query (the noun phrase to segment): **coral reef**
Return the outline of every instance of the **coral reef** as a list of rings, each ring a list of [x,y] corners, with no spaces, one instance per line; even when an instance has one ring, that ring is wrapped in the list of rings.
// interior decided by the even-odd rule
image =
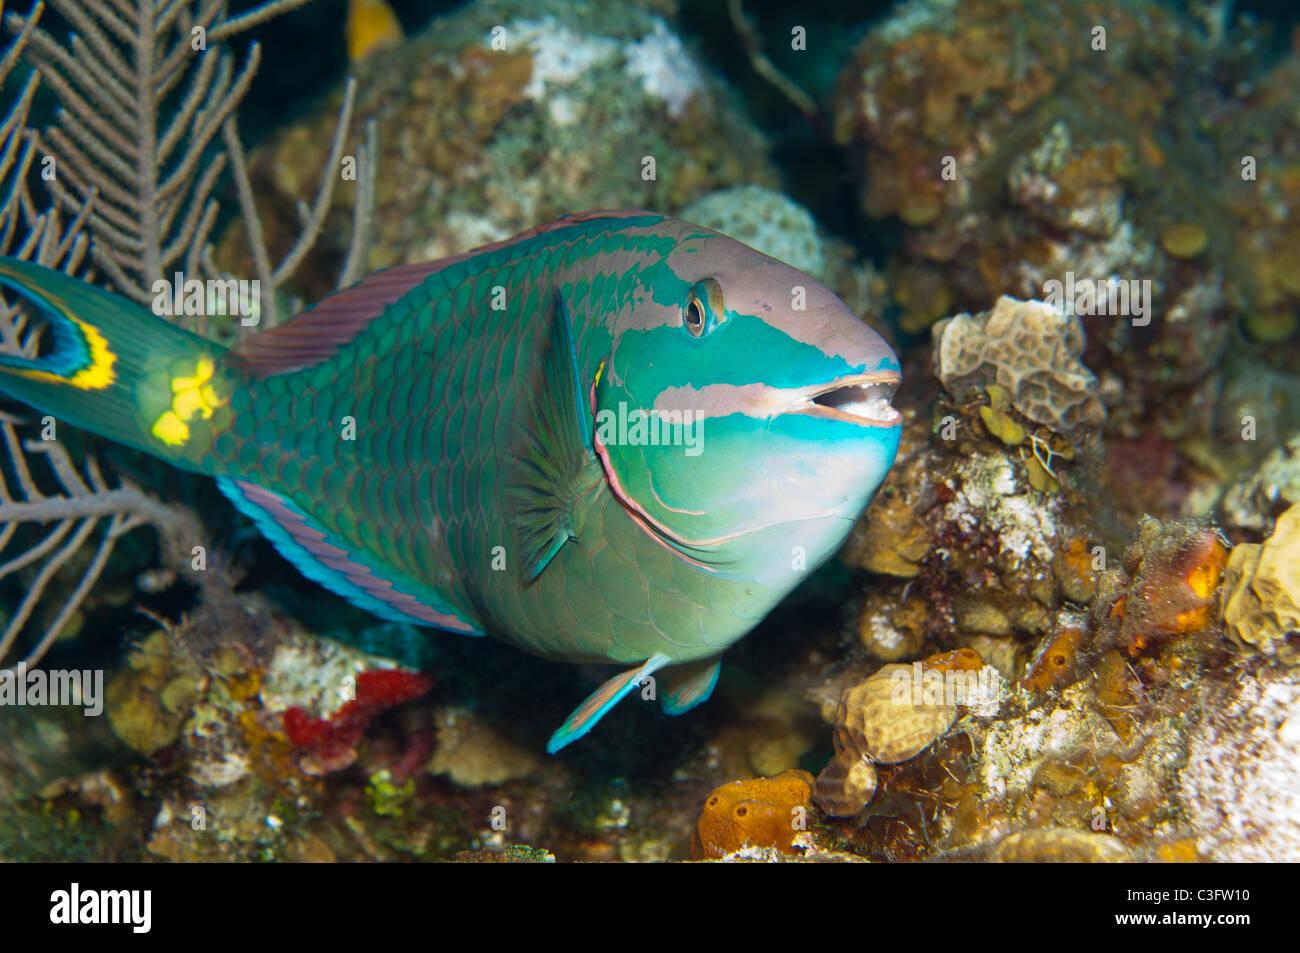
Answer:
[[[448,708],[440,711],[437,717],[437,748],[428,766],[429,773],[448,776],[458,786],[469,788],[498,785],[530,776],[538,767],[538,755],[499,733],[472,712],[462,709]]]
[[[1174,517],[1190,488],[1200,505],[1185,515],[1204,515],[1214,504],[1214,479],[1249,464],[1300,422],[1300,405],[1261,393],[1262,380],[1300,359],[1292,257],[1297,201],[1295,118],[1282,104],[1295,87],[1296,54],[1274,65],[1259,53],[1262,35],[1247,19],[1211,32],[1176,10],[1149,0],[1087,4],[1053,0],[1027,11],[1019,0],[980,0],[954,5],[934,0],[911,0],[868,31],[841,75],[834,106],[836,136],[862,164],[861,206],[870,218],[898,217],[903,232],[889,269],[891,293],[901,308],[903,329],[918,333],[957,308],[976,312],[1003,295],[1054,299],[1080,318],[1088,333],[1086,358],[1109,416],[1106,481],[1131,519],[1145,512]],[[1246,416],[1257,420],[1258,444],[1239,436]]]
[[[1282,446],[1273,449],[1254,472],[1240,479],[1226,490],[1221,504],[1225,523],[1232,527],[1258,532],[1267,529],[1281,510],[1300,502],[1300,434],[1296,434]]]
[[[349,699],[337,712],[326,718],[309,716],[302,708],[292,707],[283,713],[284,730],[292,743],[300,749],[299,768],[306,774],[319,775],[342,769],[357,761],[356,746],[370,723],[378,715],[389,708],[421,696],[433,687],[432,679],[425,675],[389,669],[363,671],[356,679],[355,698]]]
[[[192,707],[203,693],[205,677],[197,664],[184,650],[172,642],[167,632],[159,630],[128,655],[127,664],[110,682],[107,694],[107,712],[115,734],[132,750],[148,755],[174,744],[179,738],[182,724]]]
[[[585,207],[653,207],[720,230],[817,276],[900,347],[905,427],[895,468],[842,551],[729,656],[713,700],[682,719],[629,703],[560,759],[540,753],[581,679],[539,661],[365,617],[301,582],[241,530],[205,526],[206,500],[166,508],[135,488],[159,481],[126,456],[132,484],[102,478],[91,450],[60,429],[57,443],[3,417],[3,625],[0,656],[90,657],[109,672],[104,719],[65,709],[0,711],[0,860],[608,862],[1112,861],[1300,861],[1296,781],[1300,743],[1300,259],[1300,52],[1264,57],[1264,32],[1246,19],[1211,30],[1158,1],[910,0],[842,42],[857,49],[817,67],[839,75],[830,131],[761,133],[743,85],[725,86],[670,1],[477,0],[405,38],[382,0],[350,0],[346,44],[359,75],[272,130],[246,163],[236,128],[217,117],[242,96],[244,76],[214,22],[214,76],[195,87],[194,140],[173,143],[182,159],[196,142],[235,176],[227,190],[212,171],[143,204],[164,214],[162,234],[100,243],[105,281],[142,294],[146,258],[278,279],[260,315],[270,322],[364,269],[450,254]],[[43,212],[25,126],[38,79],[21,83],[0,146],[1,182],[20,199],[0,210],[0,249],[78,274],[108,218],[78,217],[101,163]],[[821,168],[855,168],[859,209],[831,209],[785,160],[811,142]],[[36,347],[24,315],[0,300],[2,347]],[[58,77],[55,34],[26,34],[42,77]],[[762,23],[737,17],[754,68]],[[385,135],[361,145],[352,119],[374,120]],[[62,175],[75,140],[52,137]],[[357,237],[373,199],[375,242]],[[191,567],[194,539],[206,543],[207,569]],[[361,165],[356,183],[336,174],[346,158]],[[261,219],[262,248],[248,242],[249,219]],[[215,320],[205,331],[224,340],[239,332]],[[229,194],[240,215],[209,212]],[[139,160],[118,142],[102,154]]]
[[[1300,760],[1300,685],[1294,672],[1267,668],[1217,687],[1203,701],[1207,715],[1189,737],[1187,765],[1180,777],[1178,795],[1197,834],[1200,853],[1208,860],[1227,862],[1295,862],[1300,859],[1300,843],[1295,836],[1300,820],[1294,788]]]
[[[991,311],[975,316],[961,314],[933,325],[935,372],[946,389],[960,400],[969,387],[983,387],[993,400],[993,410],[1005,417],[1005,401],[1029,420],[1059,434],[1073,437],[1085,430],[1097,431],[1105,420],[1105,411],[1098,397],[1098,381],[1079,360],[1084,350],[1083,327],[1078,317],[1039,302],[1020,302],[1002,295]],[[994,415],[984,415],[986,426],[1008,446],[1024,442],[1024,430],[1010,420],[996,429],[990,425]],[[996,383],[998,398],[989,387]]]
[[[381,131],[378,161],[385,173],[378,185],[370,268],[433,259],[506,237],[568,213],[599,208],[657,208],[672,212],[711,190],[735,184],[776,185],[767,145],[724,88],[662,19],[656,3],[609,5],[548,0],[544,2],[471,4],[439,18],[404,45],[361,64],[355,115],[377,121]],[[337,92],[315,110],[279,132],[252,160],[251,181],[266,205],[288,212],[305,197],[327,161],[322,131],[341,100]],[[346,248],[320,246],[297,288],[310,301],[329,289]],[[219,243],[217,258],[238,273],[250,270],[239,236],[232,232]],[[268,246],[279,252],[292,240],[267,227]],[[327,220],[324,240],[347,231],[330,227],[342,213],[338,208]]]
[[[1237,643],[1274,657],[1288,665],[1300,665],[1300,502],[1287,509],[1277,521],[1274,531],[1262,544],[1242,543],[1233,548],[1224,576],[1222,611],[1229,635]]]
[[[760,251],[820,278],[848,304],[856,314],[888,337],[893,338],[893,328],[884,320],[885,280],[869,261],[862,261],[845,241],[825,235],[808,209],[781,193],[758,185],[742,185],[708,193],[675,212],[683,220],[720,231]]]
[[[875,765],[900,763],[914,757],[945,734],[957,718],[958,705],[996,706],[1001,683],[979,675],[986,667],[978,654],[969,648],[929,658],[913,665],[886,665],[869,678],[845,692],[836,711],[833,739],[836,754],[817,780],[813,798],[829,815],[846,816],[859,813],[873,797],[877,784]]]
[[[1098,621],[1098,643],[1105,648],[1120,648],[1131,657],[1146,654],[1166,641],[1202,631],[1210,624],[1215,614],[1218,588],[1229,553],[1218,533],[1194,523],[1165,526],[1151,517],[1139,523],[1137,539],[1123,553],[1122,567],[1106,573],[1100,581],[1093,611]]]

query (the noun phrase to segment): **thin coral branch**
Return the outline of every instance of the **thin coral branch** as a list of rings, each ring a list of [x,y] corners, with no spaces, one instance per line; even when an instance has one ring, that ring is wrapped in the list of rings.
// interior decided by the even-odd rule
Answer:
[[[263,313],[270,316],[269,324],[274,325],[275,306],[273,293],[274,285],[269,253],[267,249],[250,182],[243,148],[240,141],[237,127],[233,120],[228,119],[222,130],[227,153],[229,157],[244,226],[253,260],[255,273],[267,298]]]
[[[274,285],[278,285],[294,272],[314,244],[329,208],[334,186],[339,177],[339,167],[344,147],[344,140],[351,118],[355,97],[356,81],[350,76],[345,85],[343,100],[326,164],[322,173],[322,179],[309,215],[303,225],[303,230],[296,242],[274,273]]]
[[[746,16],[741,0],[727,0],[727,7],[730,19],[741,40],[742,45],[753,69],[779,91],[806,116],[812,117],[817,114],[816,104],[809,95],[792,80],[781,72],[763,51],[761,37],[753,22]]]
[[[342,288],[352,285],[361,278],[366,262],[366,254],[375,204],[378,156],[377,122],[372,119],[366,123],[366,142],[358,151],[357,161],[358,165],[357,195],[354,207],[352,234],[344,266],[339,278],[338,287]]]
[[[38,0],[26,17],[21,19],[21,25],[13,42],[0,58],[0,83],[6,77],[18,60],[36,28],[37,23],[44,10],[44,0]],[[0,1],[0,15],[3,15],[4,4]]]
[[[221,41],[303,6],[312,0],[269,0],[260,6],[237,17],[225,21],[209,33],[209,40]]]

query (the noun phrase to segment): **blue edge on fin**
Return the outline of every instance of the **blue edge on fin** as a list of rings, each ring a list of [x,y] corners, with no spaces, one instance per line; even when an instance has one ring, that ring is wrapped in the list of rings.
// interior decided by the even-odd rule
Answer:
[[[308,550],[292,537],[288,531],[270,514],[260,506],[247,498],[233,478],[222,476],[215,479],[219,488],[241,512],[252,520],[260,532],[269,539],[280,553],[308,578],[347,599],[354,604],[385,620],[428,627],[433,623],[406,614],[364,591],[347,579],[344,574],[323,564]],[[287,506],[304,519],[306,525],[324,533],[292,502],[281,496]],[[455,615],[444,607],[433,606],[436,611],[450,615]],[[482,636],[482,632],[457,632],[467,635]]]
[[[697,678],[691,679],[682,684],[678,692],[664,694],[661,703],[662,711],[671,716],[682,715],[708,700],[715,688],[719,679],[721,668],[720,660],[715,660],[702,679]],[[681,696],[696,689],[696,685],[700,685],[693,698],[683,703],[679,702]]]
[[[599,720],[621,700],[640,686],[645,678],[672,662],[663,654],[656,654],[640,666],[609,679],[587,697],[550,739],[547,746],[548,753],[553,754],[589,732]],[[676,693],[664,695],[661,702],[663,710],[670,715],[680,715],[694,708],[708,699],[717,683],[721,666],[716,660],[710,668],[701,672],[702,678],[687,680]],[[676,698],[698,685],[699,689],[686,704],[679,704]]]

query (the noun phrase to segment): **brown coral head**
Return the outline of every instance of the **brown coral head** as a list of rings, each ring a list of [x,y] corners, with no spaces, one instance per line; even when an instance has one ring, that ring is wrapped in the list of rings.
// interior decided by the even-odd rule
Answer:
[[[919,662],[910,666],[901,664],[887,665],[866,680],[845,691],[838,713],[835,739],[837,751],[848,750],[865,755],[878,764],[892,764],[910,759],[944,734],[956,720],[957,708],[945,694],[947,676],[966,673],[927,672]]]
[[[1272,535],[1261,544],[1240,544],[1233,548],[1224,577],[1222,614],[1230,636],[1237,644],[1276,658],[1287,665],[1300,664],[1300,502],[1286,510],[1278,520]]]
[[[861,812],[873,798],[877,785],[877,770],[872,762],[863,757],[854,757],[846,752],[842,752],[832,759],[817,778],[812,795],[814,802],[828,815],[839,817],[853,816]]]

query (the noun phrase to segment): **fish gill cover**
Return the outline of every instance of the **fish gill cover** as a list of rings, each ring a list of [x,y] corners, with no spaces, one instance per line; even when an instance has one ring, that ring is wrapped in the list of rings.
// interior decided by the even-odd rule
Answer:
[[[886,5],[473,0],[469,3],[8,0],[0,78],[0,458],[0,860],[1300,860],[1295,726],[1300,719],[1300,48],[1285,17],[1222,2],[918,0]]]

